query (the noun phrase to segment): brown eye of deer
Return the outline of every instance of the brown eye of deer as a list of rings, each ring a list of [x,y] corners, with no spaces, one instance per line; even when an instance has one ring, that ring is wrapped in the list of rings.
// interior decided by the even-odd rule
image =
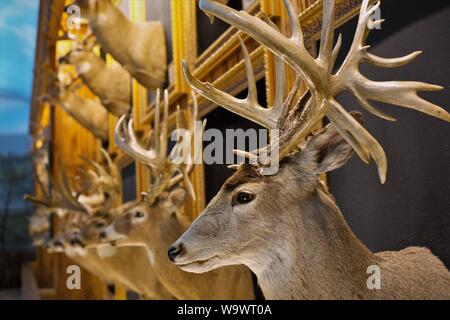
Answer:
[[[144,217],[144,213],[140,211],[136,211],[138,212],[135,212],[135,217],[138,218],[143,218]]]
[[[254,199],[254,195],[250,193],[241,191],[243,192],[241,192],[237,193],[235,197],[235,202],[239,204],[245,204],[250,202]]]
[[[97,228],[103,228],[104,227],[104,223],[100,222],[99,221],[96,225]]]

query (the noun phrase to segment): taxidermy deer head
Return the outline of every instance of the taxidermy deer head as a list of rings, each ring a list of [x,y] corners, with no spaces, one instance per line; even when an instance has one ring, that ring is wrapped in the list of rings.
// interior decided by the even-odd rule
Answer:
[[[103,106],[111,113],[119,117],[129,112],[131,105],[131,78],[129,74],[124,68],[117,64],[108,66],[103,59],[93,52],[93,48],[95,44],[95,39],[92,35],[81,42],[74,42],[74,48],[59,60],[60,64],[70,64],[74,66],[80,78],[93,93],[98,96]]]
[[[88,20],[93,33],[101,47],[117,61],[140,83],[149,89],[154,89],[162,87],[165,81],[167,65],[167,58],[164,29],[162,25],[159,21],[149,21],[141,23],[136,23],[129,20],[120,10],[120,9],[109,0],[77,0],[72,3],[77,5],[81,8],[81,12]]]
[[[361,125],[357,115],[352,116],[334,98],[343,91],[350,91],[366,110],[389,121],[393,119],[370,104],[369,99],[418,110],[449,122],[450,115],[443,109],[419,97],[417,92],[439,90],[440,86],[417,82],[397,81],[380,82],[370,80],[359,72],[359,66],[363,61],[385,68],[399,67],[413,60],[419,52],[400,58],[386,59],[370,54],[365,43],[368,21],[380,4],[369,8],[369,0],[362,1],[358,24],[350,51],[337,72],[332,72],[341,43],[340,37],[333,49],[334,29],[334,0],[323,0],[323,26],[320,50],[317,58],[311,56],[304,46],[302,30],[291,0],[284,1],[290,19],[292,36],[285,37],[268,18],[261,20],[242,11],[238,12],[214,1],[200,0],[200,8],[211,16],[215,16],[244,31],[276,55],[277,93],[273,107],[263,109],[257,102],[256,87],[251,62],[246,47],[242,44],[248,80],[248,98],[241,100],[196,79],[184,64],[185,77],[194,91],[208,99],[273,131],[270,147],[248,153],[239,152],[254,161],[252,165],[241,165],[235,174],[226,181],[217,195],[183,235],[168,250],[172,261],[185,271],[201,273],[228,265],[245,264],[257,275],[266,299],[323,299],[450,298],[450,274],[441,261],[427,249],[414,247],[396,252],[371,253],[353,234],[333,200],[319,181],[319,175],[336,169],[344,165],[354,151],[366,164],[372,157],[377,165],[381,182],[386,180],[387,162],[383,149],[374,137]],[[378,266],[381,271],[381,290],[369,290],[366,283],[368,266]],[[297,72],[297,80],[286,97],[285,62]],[[270,152],[279,148],[279,171],[268,176],[264,170],[272,160]],[[304,140],[325,116],[332,122],[318,134]],[[299,99],[295,99],[301,78],[309,89]]]

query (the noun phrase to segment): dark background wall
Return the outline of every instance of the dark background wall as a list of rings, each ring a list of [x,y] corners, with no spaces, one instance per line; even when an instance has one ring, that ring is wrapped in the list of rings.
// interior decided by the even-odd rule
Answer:
[[[135,164],[134,162],[129,165],[123,168],[121,172],[122,178],[122,182],[123,186],[122,191],[122,199],[124,203],[126,202],[135,200],[137,196],[136,189],[136,169]]]
[[[396,250],[411,246],[427,246],[450,267],[450,124],[415,111],[389,105],[375,104],[381,109],[399,120],[393,124],[364,112],[365,125],[384,148],[388,158],[388,176],[386,185],[380,185],[375,165],[366,166],[356,156],[344,167],[329,175],[330,188],[351,228],[362,241],[373,251]],[[444,91],[420,94],[427,99],[449,111],[450,67],[449,55],[450,43],[450,5],[448,1],[392,0],[382,2],[381,15],[386,21],[380,30],[373,30],[368,42],[372,46],[371,52],[384,57],[398,57],[417,50],[423,50],[423,54],[408,66],[391,70],[368,66],[361,68],[363,74],[374,80],[414,80],[443,85]],[[349,46],[355,27],[355,20],[339,29],[343,34],[346,46],[343,51]],[[347,110],[363,110],[354,100],[346,95],[339,99]]]
[[[202,10],[200,10],[197,4],[196,9],[197,29],[198,55],[200,55],[231,26],[221,20],[216,18],[211,25],[210,20]],[[232,8],[238,10],[242,10],[242,0],[229,0],[227,5]]]
[[[228,111],[224,108],[218,107],[207,115],[207,129],[215,128],[221,131],[224,138],[227,129],[241,129],[245,130],[250,129],[255,129],[257,130],[263,128],[256,124],[240,116]],[[204,164],[205,175],[206,203],[208,203],[217,193],[225,181],[229,177],[234,173],[234,169],[228,169],[226,164]],[[257,82],[258,98],[261,106],[266,106],[266,92],[264,79]],[[236,144],[225,144],[224,140],[223,151],[224,156],[235,148]],[[247,90],[246,90],[235,97],[242,98],[240,99],[247,97]],[[204,142],[205,147],[214,142],[215,141]],[[248,142],[247,140],[246,149],[248,152]],[[259,142],[258,145],[264,145]]]

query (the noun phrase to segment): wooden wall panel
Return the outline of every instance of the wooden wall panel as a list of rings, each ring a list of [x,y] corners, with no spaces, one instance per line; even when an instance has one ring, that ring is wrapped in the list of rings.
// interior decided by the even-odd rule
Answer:
[[[57,182],[62,170],[66,170],[69,177],[73,176],[75,168],[85,165],[79,157],[82,156],[93,159],[97,158],[100,143],[91,132],[84,128],[74,119],[70,116],[58,105],[53,111],[53,124],[52,141],[53,159],[52,173]],[[82,286],[81,290],[68,290],[66,285],[67,275],[66,271],[68,266],[75,263],[63,254],[55,254],[54,283],[56,291],[56,297],[62,299],[103,299],[105,296],[105,285],[92,275],[86,270],[82,269]],[[64,42],[57,42],[56,60],[70,48],[70,43]],[[93,94],[86,88],[82,88],[79,92],[82,96],[93,98]],[[58,229],[60,221],[56,218],[54,228]]]

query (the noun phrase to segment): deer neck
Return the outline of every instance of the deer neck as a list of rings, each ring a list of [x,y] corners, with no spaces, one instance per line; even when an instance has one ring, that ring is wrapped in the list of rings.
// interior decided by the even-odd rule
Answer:
[[[212,299],[220,297],[220,292],[216,292],[211,288],[217,275],[209,273],[200,274],[190,273],[183,271],[177,266],[170,262],[167,255],[167,249],[174,240],[180,237],[186,228],[178,219],[176,215],[167,216],[159,215],[154,219],[147,235],[147,246],[154,254],[154,263],[152,266],[156,276],[170,292],[174,296],[179,299]]]
[[[181,235],[184,231],[184,229],[179,222],[176,216],[170,216],[156,215],[153,220],[150,226],[151,232],[147,233],[147,243],[151,245],[162,244],[160,245],[164,248],[163,253],[165,259],[167,256],[166,250],[171,243]]]
[[[256,269],[254,264],[249,266],[257,275],[263,291],[267,299],[309,299],[358,298],[361,290],[366,289],[367,269],[369,265],[376,264],[376,257],[355,236],[346,223],[340,211],[331,199],[322,190],[317,190],[310,198],[300,202],[294,210],[289,210],[289,218],[286,222],[287,230],[279,235],[271,252],[271,257],[267,261],[267,249],[260,255],[260,259],[256,258]]]

